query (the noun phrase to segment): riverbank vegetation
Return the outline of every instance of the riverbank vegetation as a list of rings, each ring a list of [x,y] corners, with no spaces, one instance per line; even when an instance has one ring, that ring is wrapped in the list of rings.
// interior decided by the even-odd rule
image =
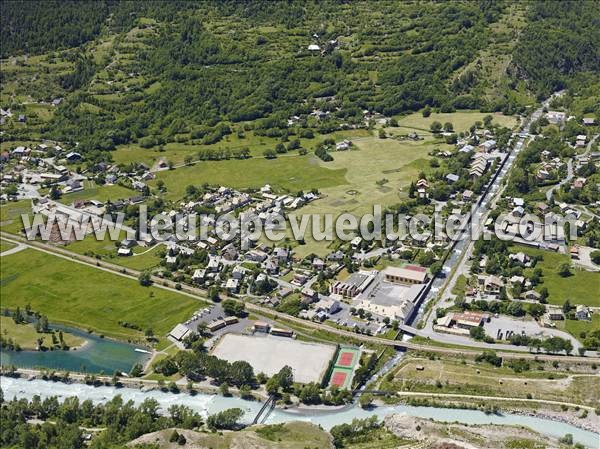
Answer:
[[[531,399],[541,399],[595,406],[600,399],[600,389],[597,384],[597,366],[573,364],[568,362],[545,362],[521,359],[506,361],[487,350],[474,360],[466,359],[452,359],[448,357],[414,355],[404,358],[396,368],[382,379],[377,389],[392,392],[402,392],[445,393],[482,396],[505,396],[507,390],[513,398]]]
[[[309,423],[300,422],[255,426],[242,430],[246,426],[242,422],[243,412],[240,408],[227,409],[205,418],[186,406],[173,404],[166,410],[160,410],[157,400],[149,398],[137,405],[130,401],[124,401],[119,394],[99,405],[73,396],[60,401],[57,397],[41,398],[35,395],[32,400],[7,400],[0,394],[0,446],[33,449],[80,449],[125,448],[128,443],[139,448],[150,448],[190,444],[200,447],[243,447],[250,441],[267,449],[301,449],[307,447],[331,448],[331,436],[323,430]],[[234,429],[238,432],[223,432],[222,429]]]
[[[68,350],[82,345],[85,341],[84,339],[62,331],[53,331],[48,328],[36,329],[36,324],[24,322],[16,322],[12,317],[4,316],[0,316],[0,327],[1,331],[0,340],[0,348],[10,350],[57,350]]]

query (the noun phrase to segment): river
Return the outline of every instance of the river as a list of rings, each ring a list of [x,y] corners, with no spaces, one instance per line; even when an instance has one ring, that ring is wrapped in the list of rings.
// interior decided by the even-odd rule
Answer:
[[[376,415],[381,418],[394,413],[404,413],[413,416],[449,422],[458,422],[466,424],[493,424],[525,426],[544,434],[556,437],[561,437],[568,433],[572,434],[575,442],[579,442],[590,448],[598,449],[599,434],[583,430],[571,425],[546,419],[509,414],[503,415],[487,415],[481,411],[432,407],[417,407],[400,405],[380,407],[370,410],[364,410],[357,406],[335,411],[300,410],[290,411],[275,409],[268,418],[266,423],[270,424],[297,420],[308,421],[320,425],[327,430],[337,424],[348,423],[355,418],[363,418]],[[89,399],[95,402],[107,401],[117,394],[121,395],[125,401],[132,400],[138,404],[148,397],[158,401],[162,410],[167,410],[171,404],[184,404],[205,416],[233,407],[239,407],[245,411],[244,420],[250,423],[262,405],[260,402],[247,401],[234,397],[223,397],[218,395],[200,394],[193,396],[184,393],[174,394],[155,390],[145,391],[130,388],[96,387],[76,383],[68,384],[37,379],[29,381],[21,378],[0,377],[0,384],[7,400],[14,397],[31,399],[35,395],[39,395],[43,398],[51,396],[57,396],[62,399],[71,396],[77,396],[81,401]]]
[[[116,371],[128,373],[137,362],[144,365],[151,355],[135,351],[136,346],[127,343],[99,337],[79,329],[58,325],[52,325],[51,329],[59,329],[84,339],[86,343],[83,347],[76,350],[64,351],[60,350],[46,351],[0,351],[0,365],[14,365],[21,368],[48,368],[57,370],[98,374],[103,372],[108,375],[112,375]]]

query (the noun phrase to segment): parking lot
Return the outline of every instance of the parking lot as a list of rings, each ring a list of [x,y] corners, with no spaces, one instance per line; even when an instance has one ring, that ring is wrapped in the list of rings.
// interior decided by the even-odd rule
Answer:
[[[224,319],[226,316],[220,304],[215,304],[204,309],[196,318],[183,324],[192,331],[196,331],[198,326],[201,322],[208,324],[214,321]],[[242,333],[253,325],[253,321],[243,318],[239,318],[239,322],[225,327],[214,332],[213,335],[217,337],[226,333]]]
[[[500,337],[498,335],[499,330],[502,334],[502,339],[506,339],[507,331],[512,332],[515,334],[524,334],[531,337],[548,337],[557,336],[563,338],[573,339],[574,338],[562,331],[557,329],[547,328],[540,326],[535,320],[522,319],[506,316],[499,316],[498,318],[492,317],[489,323],[485,323],[484,328],[487,334],[495,339]]]

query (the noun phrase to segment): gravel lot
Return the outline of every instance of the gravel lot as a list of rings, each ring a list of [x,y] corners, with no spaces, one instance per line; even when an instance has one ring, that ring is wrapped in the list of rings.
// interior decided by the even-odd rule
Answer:
[[[283,366],[288,365],[292,368],[294,375],[294,380],[301,383],[320,382],[325,374],[329,364],[335,353],[336,346],[302,342],[290,338],[265,335],[246,336],[228,333],[222,337],[212,353],[219,358],[232,362],[240,360],[247,361],[254,369],[256,373],[261,372],[271,376],[277,373]]]

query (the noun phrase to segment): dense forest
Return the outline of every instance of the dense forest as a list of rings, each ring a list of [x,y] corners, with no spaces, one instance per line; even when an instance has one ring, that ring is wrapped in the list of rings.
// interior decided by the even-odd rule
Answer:
[[[513,60],[518,76],[525,77],[534,91],[541,96],[547,96],[551,93],[567,86],[571,77],[580,72],[600,73],[600,9],[598,3],[591,1],[569,2],[545,1],[532,3],[528,16],[529,22],[517,45]]]
[[[46,65],[33,80],[17,76],[17,71],[2,71],[2,82],[27,84],[27,95],[44,102],[59,96],[66,99],[38,132],[64,142],[78,142],[80,152],[96,152],[96,158],[122,144],[135,142],[147,148],[175,141],[208,144],[218,142],[225,134],[253,129],[257,135],[276,137],[331,132],[342,127],[364,123],[364,109],[390,116],[429,107],[444,112],[467,108],[512,113],[524,111],[528,103],[510,92],[523,82],[532,94],[543,96],[566,85],[578,72],[598,72],[600,46],[597,2],[510,2],[482,0],[475,2],[323,2],[219,1],[140,2],[108,0],[96,2],[2,2],[2,58],[21,58],[38,54]],[[511,63],[494,77],[511,81],[490,91],[481,62],[483,53],[493,51],[487,58],[508,57]],[[2,94],[2,108],[19,109],[14,95]],[[25,138],[27,130],[19,127],[8,131],[6,139]],[[324,114],[316,120],[309,116],[316,109]],[[288,123],[290,117],[301,117],[291,128]],[[518,12],[523,18],[523,24],[512,16]],[[501,47],[509,55],[494,54]]]

